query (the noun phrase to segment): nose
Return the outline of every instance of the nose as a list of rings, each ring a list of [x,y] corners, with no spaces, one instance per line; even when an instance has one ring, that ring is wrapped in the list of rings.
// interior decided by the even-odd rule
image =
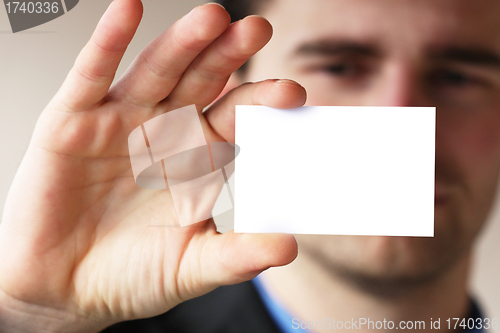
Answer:
[[[418,81],[419,71],[410,64],[402,61],[395,61],[383,67],[374,82],[370,93],[367,97],[366,106],[423,106],[425,104],[425,97],[422,91],[421,86]]]

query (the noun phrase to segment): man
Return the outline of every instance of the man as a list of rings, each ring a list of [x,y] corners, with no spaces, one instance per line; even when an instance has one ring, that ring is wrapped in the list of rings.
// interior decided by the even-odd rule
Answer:
[[[308,92],[308,105],[437,106],[435,233],[435,238],[326,236],[296,236],[299,246],[299,257],[290,265],[263,273],[262,282],[293,316],[303,321],[318,321],[333,317],[339,322],[361,317],[374,320],[413,321],[424,320],[428,331],[430,318],[441,318],[441,329],[445,328],[443,322],[448,318],[465,318],[471,310],[467,281],[472,242],[483,225],[492,203],[500,169],[500,24],[494,17],[500,13],[499,2],[416,1],[273,1],[256,3],[258,11],[272,23],[275,32],[272,41],[250,61],[242,76],[243,80],[254,81],[270,77],[286,77],[301,83]]]
[[[441,332],[461,329],[447,324],[447,318],[470,318],[483,324],[487,321],[472,313],[466,286],[471,244],[480,229],[493,202],[500,164],[500,24],[497,19],[500,3],[445,0],[399,1],[394,0],[284,1],[252,2],[253,9],[273,22],[275,38],[232,79],[230,86],[271,77],[293,78],[308,90],[308,105],[426,105],[437,106],[435,238],[324,236],[297,236],[301,254],[290,266],[268,270],[256,281],[218,289],[214,293],[189,301],[156,318],[114,325],[109,331],[159,331],[163,328],[201,332],[267,332],[299,328],[327,330],[329,324],[342,322],[343,328],[363,331],[391,329],[390,324],[428,331],[438,319]],[[271,28],[265,19],[253,16],[230,25],[226,10],[212,3],[195,9],[148,46],[118,83],[109,89],[117,65],[140,20],[141,6],[139,0],[115,0],[100,22],[89,44],[83,49],[65,83],[40,118],[31,143],[10,192],[0,230],[1,274],[0,279],[0,326],[5,331],[97,331],[117,322],[161,314],[186,300],[206,293],[218,286],[249,280],[267,267],[289,264],[296,256],[296,243],[290,235],[218,235],[211,220],[182,229],[148,227],[174,219],[168,191],[154,192],[138,189],[133,182],[124,141],[131,130],[152,117],[185,105],[196,104],[201,111],[220,94],[230,75],[270,40]],[[234,141],[234,104],[262,104],[285,109],[305,104],[305,90],[290,80],[267,80],[237,87],[221,98],[199,117],[211,141]],[[360,318],[373,321],[373,327],[361,326]]]

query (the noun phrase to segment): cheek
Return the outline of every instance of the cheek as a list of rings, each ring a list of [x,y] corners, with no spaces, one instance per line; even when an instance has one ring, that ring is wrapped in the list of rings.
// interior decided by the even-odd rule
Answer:
[[[438,112],[437,117],[436,158],[436,163],[442,158],[453,164],[452,168],[457,168],[458,173],[469,182],[469,186],[474,187],[487,185],[493,182],[496,184],[496,180],[500,167],[500,109],[492,111],[472,112]]]

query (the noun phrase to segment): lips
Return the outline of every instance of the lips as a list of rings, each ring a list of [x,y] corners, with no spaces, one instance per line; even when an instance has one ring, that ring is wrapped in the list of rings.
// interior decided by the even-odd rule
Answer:
[[[436,186],[435,191],[435,196],[434,200],[435,202],[435,206],[442,205],[446,203],[449,199],[449,194],[444,191],[443,189]]]
[[[435,197],[435,203],[434,201],[435,206],[443,205],[448,201],[447,197]]]

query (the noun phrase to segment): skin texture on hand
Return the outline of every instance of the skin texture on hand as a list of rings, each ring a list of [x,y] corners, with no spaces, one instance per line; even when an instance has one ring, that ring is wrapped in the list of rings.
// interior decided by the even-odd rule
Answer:
[[[61,88],[40,116],[31,142],[10,190],[0,229],[0,331],[46,331],[57,332],[96,331],[118,321],[152,316],[163,313],[181,302],[208,292],[220,285],[237,283],[250,279],[269,267],[288,264],[296,257],[298,247],[292,235],[280,235],[217,233],[212,219],[183,228],[157,228],[150,225],[168,224],[176,217],[169,191],[140,189],[133,180],[126,140],[132,130],[153,117],[186,105],[195,104],[200,111],[218,97],[231,74],[269,41],[272,33],[271,25],[263,18],[252,16],[230,25],[229,15],[220,5],[209,4],[195,8],[146,47],[119,81],[111,88],[115,72],[142,16],[142,3],[138,0],[115,0],[101,19],[91,39],[81,52]],[[305,89],[291,81],[268,81],[243,85],[230,91],[199,116],[208,141],[234,141],[234,105],[239,104],[258,104],[281,108],[299,107],[305,103]]]

